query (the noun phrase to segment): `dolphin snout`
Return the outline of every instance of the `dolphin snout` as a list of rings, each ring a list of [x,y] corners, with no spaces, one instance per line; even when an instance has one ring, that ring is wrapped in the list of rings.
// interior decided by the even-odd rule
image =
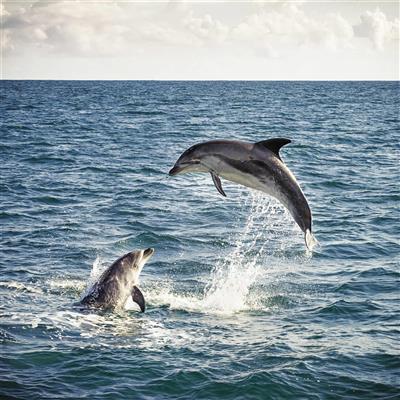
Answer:
[[[148,248],[144,251],[143,256],[147,258],[153,255],[155,251],[154,248]]]
[[[169,175],[172,176],[176,175],[177,174],[181,171],[182,168],[175,164],[173,168],[169,171]]]
[[[174,167],[169,171],[169,175],[172,176],[176,175],[180,173],[192,172],[199,169],[200,164],[200,160],[196,159],[191,159],[193,160],[185,161],[180,161],[179,163],[179,159],[175,164]]]

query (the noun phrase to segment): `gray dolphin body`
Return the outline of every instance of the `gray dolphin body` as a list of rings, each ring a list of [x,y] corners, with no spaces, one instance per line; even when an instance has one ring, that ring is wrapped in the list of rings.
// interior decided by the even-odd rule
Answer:
[[[224,196],[226,195],[222,188],[220,177],[245,186],[261,191],[278,199],[288,210],[305,235],[306,246],[311,249],[316,242],[312,234],[312,218],[310,208],[304,195],[294,176],[280,158],[279,151],[281,147],[291,142],[289,139],[275,138],[255,143],[250,143],[238,141],[220,140],[210,141],[194,145],[185,151],[179,158],[168,174],[173,175],[192,172],[209,172],[218,191]]]
[[[148,248],[149,249],[135,251],[128,253],[121,257],[105,270],[96,283],[92,287],[87,295],[82,299],[80,303],[89,307],[100,308],[108,310],[122,309],[130,295],[132,300],[138,304],[143,313],[145,310],[145,302],[143,294],[138,287],[139,277],[141,271],[144,265],[154,253],[154,249]]]

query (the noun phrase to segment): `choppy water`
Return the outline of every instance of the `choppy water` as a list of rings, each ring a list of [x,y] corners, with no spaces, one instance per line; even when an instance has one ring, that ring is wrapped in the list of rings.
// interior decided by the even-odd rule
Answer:
[[[0,398],[184,399],[399,399],[400,352],[399,347],[399,83],[387,82],[25,82],[1,81],[0,193],[1,197],[0,303]],[[281,151],[283,159],[297,176],[314,212],[314,231],[321,246],[311,255],[306,253],[302,235],[289,215],[274,200],[229,182],[222,182],[228,197],[219,196],[208,175],[166,176],[181,151],[197,142],[217,138],[256,141],[276,136],[292,138],[293,143]],[[149,309],[141,315],[133,303],[121,313],[82,311],[73,306],[100,271],[126,251],[153,246],[157,253],[143,269],[141,284]]]

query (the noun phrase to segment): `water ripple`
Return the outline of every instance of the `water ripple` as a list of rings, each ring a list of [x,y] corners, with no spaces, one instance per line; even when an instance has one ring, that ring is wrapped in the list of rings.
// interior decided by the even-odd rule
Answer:
[[[0,191],[0,299],[0,340],[2,347],[0,366],[0,398],[201,399],[398,399],[399,347],[399,209],[398,82],[88,82],[0,81],[1,88]],[[314,230],[320,245],[311,255],[305,251],[303,236],[288,213],[274,200],[230,182],[222,182],[228,198],[220,197],[208,175],[194,174],[168,178],[167,173],[183,150],[197,142],[220,138],[257,141],[273,137],[290,137],[293,143],[282,150],[282,157],[300,182],[313,210]],[[131,300],[120,313],[96,312],[80,308],[77,303],[105,267],[126,251],[152,246],[157,252],[143,270],[140,285],[148,304],[144,315]]]

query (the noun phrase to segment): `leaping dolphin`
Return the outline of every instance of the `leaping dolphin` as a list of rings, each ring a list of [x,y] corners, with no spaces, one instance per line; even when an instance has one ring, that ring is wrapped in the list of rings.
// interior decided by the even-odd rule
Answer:
[[[221,183],[220,177],[263,192],[276,198],[288,209],[295,221],[304,233],[307,248],[312,249],[316,242],[312,234],[312,218],[310,208],[304,195],[293,174],[280,158],[279,151],[281,147],[291,142],[288,138],[275,138],[254,143],[226,140],[215,140],[196,144],[185,151],[176,162],[173,168],[169,171],[169,175],[193,172],[209,172],[218,191],[221,195],[226,196]]]
[[[102,274],[98,280],[92,287],[87,295],[81,300],[81,304],[91,307],[112,310],[123,308],[129,296],[132,296],[132,300],[138,304],[143,313],[145,310],[145,302],[143,294],[138,287],[139,275],[144,265],[154,253],[154,248],[149,248],[144,250],[133,251],[124,255],[117,260]]]

